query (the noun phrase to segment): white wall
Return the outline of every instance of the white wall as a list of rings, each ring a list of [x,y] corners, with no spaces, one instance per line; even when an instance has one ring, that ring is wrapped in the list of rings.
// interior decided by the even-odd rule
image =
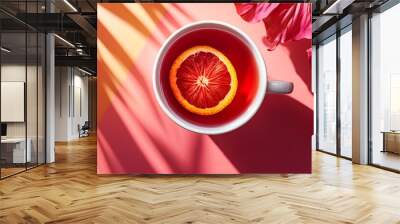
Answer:
[[[77,70],[75,70],[74,81],[73,86],[74,84],[74,98],[75,102],[73,110],[76,113],[73,113],[72,126],[71,134],[76,138],[79,134],[77,128],[78,124],[83,125],[85,121],[88,121],[88,77],[86,76],[82,76],[82,73],[76,73]]]
[[[24,82],[26,85],[26,106],[24,105],[22,109],[22,113],[26,112],[27,120],[20,122],[6,122],[7,126],[7,137],[12,138],[24,138],[25,134],[29,140],[31,150],[32,160],[34,163],[38,157],[40,163],[44,162],[45,141],[44,136],[45,133],[44,128],[45,123],[44,116],[44,84],[43,80],[44,76],[41,66],[37,67],[31,65],[25,66],[25,64],[13,63],[1,65],[1,82]],[[10,110],[10,108],[3,108],[0,110]],[[6,95],[1,97],[7,97]]]
[[[14,64],[6,64],[1,66],[1,81],[18,81],[25,82],[25,78],[26,70],[25,63],[24,65]],[[25,137],[25,122],[10,122],[12,123],[7,123],[7,137]],[[8,108],[1,108],[2,110],[6,110]],[[33,67],[28,67],[28,71],[29,70]]]
[[[78,125],[83,125],[88,119],[88,78],[81,72],[75,68],[69,67],[56,67],[55,98],[55,141],[67,141],[79,138]]]
[[[25,67],[25,63],[24,65],[18,64],[5,64],[1,66],[1,81],[11,81],[26,82],[25,78],[26,74],[26,70],[27,68],[28,75],[33,74],[37,75],[36,74],[36,67],[32,66],[29,66]],[[25,137],[25,122],[7,122],[7,136],[10,137]],[[36,90],[35,88],[35,92],[30,93],[29,91],[27,94],[28,97],[36,97]],[[30,114],[28,114],[28,121],[31,121],[35,119],[35,123],[36,121],[36,113],[34,118],[29,117]],[[0,108],[3,110],[7,110],[7,108]],[[29,102],[33,100],[31,100],[27,99]],[[33,125],[29,125],[28,127],[32,126]],[[34,106],[35,106],[36,109],[36,103]]]
[[[55,128],[55,141],[67,141],[69,138],[69,122],[68,124],[69,118],[69,97],[68,92],[69,94],[70,76],[70,71],[68,67],[56,67],[55,70]]]

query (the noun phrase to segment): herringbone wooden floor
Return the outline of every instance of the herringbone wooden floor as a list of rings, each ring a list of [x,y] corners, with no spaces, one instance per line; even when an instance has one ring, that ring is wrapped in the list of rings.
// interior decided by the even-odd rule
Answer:
[[[332,223],[400,223],[400,175],[368,166],[351,165],[351,162],[318,152],[313,153],[313,175],[256,175],[200,176],[96,176],[96,143],[94,137],[79,141],[57,145],[57,163],[40,167],[7,179],[0,181],[0,223],[175,223]]]

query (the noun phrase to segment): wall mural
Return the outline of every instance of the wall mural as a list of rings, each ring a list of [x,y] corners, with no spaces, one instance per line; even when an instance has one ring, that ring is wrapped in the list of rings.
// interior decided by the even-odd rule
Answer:
[[[98,3],[98,112],[97,173],[102,174],[218,174],[258,173],[311,173],[311,140],[313,125],[313,94],[311,88],[311,4],[306,3],[139,3]]]

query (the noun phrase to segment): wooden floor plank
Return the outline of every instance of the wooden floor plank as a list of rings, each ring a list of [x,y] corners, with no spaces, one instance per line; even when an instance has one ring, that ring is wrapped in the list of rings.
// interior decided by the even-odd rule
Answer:
[[[56,163],[40,167],[0,181],[0,223],[400,223],[400,175],[368,166],[354,165],[349,161],[318,152],[313,152],[313,174],[290,175],[285,174],[263,175],[179,175],[131,176],[127,175],[101,176],[96,174],[96,137],[91,137],[64,144],[56,144]]]

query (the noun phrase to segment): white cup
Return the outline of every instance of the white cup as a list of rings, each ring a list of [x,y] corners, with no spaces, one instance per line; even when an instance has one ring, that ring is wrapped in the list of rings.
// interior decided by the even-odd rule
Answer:
[[[225,133],[236,129],[243,125],[252,118],[262,104],[266,92],[271,93],[278,93],[282,94],[291,93],[293,89],[293,83],[284,81],[268,80],[266,66],[262,55],[255,44],[250,38],[249,36],[239,29],[229,24],[218,21],[199,21],[183,26],[168,37],[161,47],[158,53],[154,64],[152,82],[153,80],[153,90],[159,105],[167,116],[177,124],[186,129],[198,133],[212,135]],[[179,115],[169,103],[161,87],[161,75],[169,75],[167,74],[161,74],[161,65],[172,44],[180,38],[193,31],[199,30],[200,29],[212,29],[221,30],[229,33],[236,37],[246,45],[251,52],[254,58],[258,72],[258,87],[254,97],[246,110],[233,120],[224,124],[217,126],[211,126],[198,124],[190,121]]]

